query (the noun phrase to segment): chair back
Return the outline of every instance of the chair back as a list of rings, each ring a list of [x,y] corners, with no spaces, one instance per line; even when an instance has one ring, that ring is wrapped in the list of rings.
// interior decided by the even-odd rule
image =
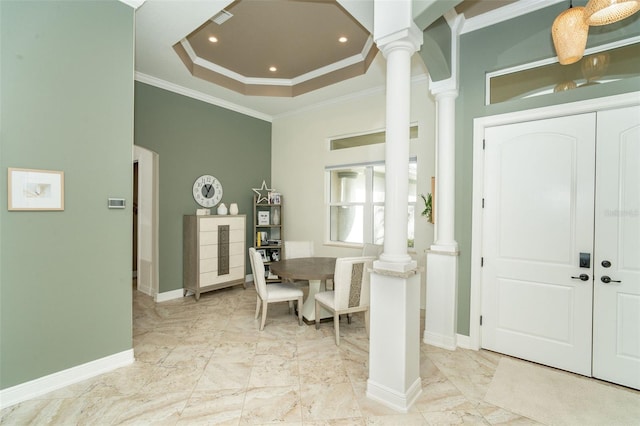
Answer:
[[[384,246],[382,245],[368,243],[363,244],[362,256],[372,256],[379,257],[381,253],[382,254]]]
[[[265,276],[265,270],[263,261],[261,255],[253,247],[249,247],[249,252],[250,262],[253,275],[254,284],[257,292],[261,299],[266,300],[267,296],[267,292]]]
[[[290,259],[308,257],[312,257],[314,254],[313,245],[313,241],[284,241],[284,255],[286,259]]]
[[[369,305],[370,283],[370,270],[376,257],[372,256],[341,258],[336,259],[334,278],[335,305],[338,310],[357,307],[364,307]]]

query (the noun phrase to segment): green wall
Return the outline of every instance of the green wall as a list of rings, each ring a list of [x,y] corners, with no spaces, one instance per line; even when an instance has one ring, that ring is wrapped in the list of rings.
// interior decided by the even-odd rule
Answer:
[[[142,83],[135,82],[135,144],[153,151],[159,154],[159,283],[160,293],[182,288],[182,219],[184,214],[194,214],[198,206],[192,197],[192,186],[198,175],[209,174],[216,176],[223,186],[223,201],[228,207],[231,202],[238,203],[240,214],[247,214],[247,247],[253,243],[253,219],[252,188],[259,187],[264,179],[270,185],[271,167],[271,123]],[[247,273],[251,272],[247,261]]]
[[[456,104],[456,222],[455,233],[460,249],[460,259],[458,301],[458,334],[469,335],[469,320],[471,265],[471,202],[473,186],[472,177],[472,164],[473,122],[475,118],[600,97],[636,91],[640,88],[640,78],[582,88],[576,90],[485,106],[485,73],[556,56],[549,29],[558,14],[567,8],[567,4],[559,4],[524,16],[501,23],[491,27],[462,35],[460,43],[460,89]],[[640,35],[640,13],[618,23],[602,27],[590,27],[588,47]],[[583,6],[587,1],[574,1],[574,6]]]
[[[0,1],[1,70],[0,87],[1,128],[0,143],[0,388],[6,388],[132,348],[131,265],[131,209],[107,210],[107,197],[123,197],[131,204],[132,188],[134,9],[115,0],[96,2],[60,1]],[[7,167],[60,170],[65,172],[65,210],[56,212],[7,212]]]

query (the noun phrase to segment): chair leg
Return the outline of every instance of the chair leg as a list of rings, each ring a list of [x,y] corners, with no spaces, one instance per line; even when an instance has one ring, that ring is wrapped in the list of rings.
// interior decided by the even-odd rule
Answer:
[[[256,305],[255,318],[256,320],[258,317],[259,313],[261,304],[261,300],[259,295],[257,295]]]
[[[315,315],[316,313],[315,326],[315,327],[317,331],[320,327],[319,315],[320,311],[320,305],[316,300],[315,305]]]
[[[261,332],[263,330],[265,325],[267,313],[268,304],[265,300],[263,303],[262,310],[262,318],[260,328]]]
[[[336,313],[334,313],[334,322],[335,338],[336,344],[338,347],[340,343],[339,332],[339,315]]]
[[[297,304],[298,308],[298,319],[300,327],[303,323],[302,316],[302,311],[303,297],[299,297],[298,300]]]
[[[364,312],[365,320],[365,329],[368,337],[370,334],[370,310],[368,309]]]
[[[291,315],[293,312],[294,302],[292,301],[288,301],[289,309],[289,314]]]

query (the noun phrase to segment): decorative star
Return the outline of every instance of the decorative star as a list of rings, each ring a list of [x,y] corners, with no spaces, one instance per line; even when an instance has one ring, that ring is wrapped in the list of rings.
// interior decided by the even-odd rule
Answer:
[[[259,203],[262,201],[268,202],[268,194],[273,191],[275,190],[273,189],[269,189],[266,184],[264,180],[263,180],[261,188],[252,188],[252,189],[258,196],[257,201],[255,202]],[[263,194],[264,191],[264,196]]]

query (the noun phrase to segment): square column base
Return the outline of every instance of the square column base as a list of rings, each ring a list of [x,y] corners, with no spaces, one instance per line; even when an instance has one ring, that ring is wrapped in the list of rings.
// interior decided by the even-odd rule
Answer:
[[[427,258],[425,329],[423,337],[424,343],[450,350],[455,350],[457,346],[456,338],[457,330],[457,314],[458,252],[449,252],[427,251]]]
[[[366,396],[400,412],[407,412],[422,390],[420,375],[420,274],[417,269],[406,274],[400,274],[374,270],[371,274],[370,301],[370,331],[369,376]]]

